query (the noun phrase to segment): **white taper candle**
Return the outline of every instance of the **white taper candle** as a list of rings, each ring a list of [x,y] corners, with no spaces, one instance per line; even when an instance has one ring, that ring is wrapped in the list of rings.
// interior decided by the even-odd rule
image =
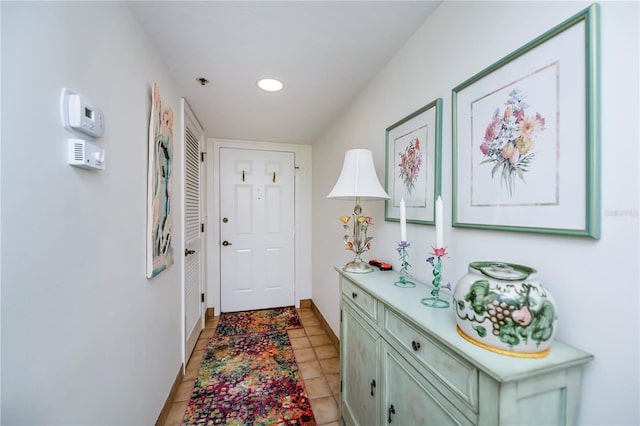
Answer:
[[[443,237],[443,201],[439,195],[435,204],[435,217],[436,239],[436,248],[444,248]]]
[[[401,239],[402,243],[407,241],[406,232],[406,208],[404,199],[402,198],[400,202],[400,225]]]

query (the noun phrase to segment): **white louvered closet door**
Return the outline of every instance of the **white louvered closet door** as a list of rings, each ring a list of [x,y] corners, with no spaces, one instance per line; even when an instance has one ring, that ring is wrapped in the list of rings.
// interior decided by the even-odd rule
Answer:
[[[183,98],[184,124],[184,223],[183,233],[185,241],[183,300],[184,336],[184,363],[185,367],[191,355],[204,324],[203,274],[204,244],[202,224],[203,223],[201,210],[202,188],[201,146],[204,135],[204,131]]]

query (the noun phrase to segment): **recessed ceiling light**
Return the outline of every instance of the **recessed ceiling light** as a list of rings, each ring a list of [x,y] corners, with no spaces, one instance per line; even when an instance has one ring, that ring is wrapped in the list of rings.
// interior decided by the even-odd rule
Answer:
[[[283,89],[284,86],[283,83],[277,80],[273,79],[262,79],[257,82],[257,86],[261,89],[265,91],[272,92],[277,92]]]

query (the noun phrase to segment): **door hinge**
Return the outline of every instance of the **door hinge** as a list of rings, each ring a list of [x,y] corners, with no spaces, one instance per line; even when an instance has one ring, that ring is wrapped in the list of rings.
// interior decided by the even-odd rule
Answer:
[[[203,293],[201,293],[201,302],[204,303],[205,299],[205,294]]]
[[[340,310],[340,322],[342,322],[343,318],[343,312],[344,311]]]
[[[343,383],[341,379],[340,384],[340,392],[344,391],[343,390]]]
[[[204,162],[205,154],[206,154],[205,152],[201,152],[201,162]]]
[[[204,223],[201,223],[201,232],[204,232],[205,228],[205,227]]]

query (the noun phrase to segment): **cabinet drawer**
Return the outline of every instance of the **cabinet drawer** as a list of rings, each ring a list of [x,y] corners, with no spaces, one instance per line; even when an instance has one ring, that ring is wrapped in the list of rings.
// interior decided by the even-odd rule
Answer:
[[[478,409],[478,371],[474,367],[444,348],[411,325],[391,309],[385,309],[384,320],[384,328],[389,334],[391,338],[395,340],[403,347],[432,374],[445,384],[451,393],[458,398],[476,413]]]
[[[375,321],[377,321],[377,300],[368,293],[342,276],[341,283],[342,293],[358,307],[368,316]]]

